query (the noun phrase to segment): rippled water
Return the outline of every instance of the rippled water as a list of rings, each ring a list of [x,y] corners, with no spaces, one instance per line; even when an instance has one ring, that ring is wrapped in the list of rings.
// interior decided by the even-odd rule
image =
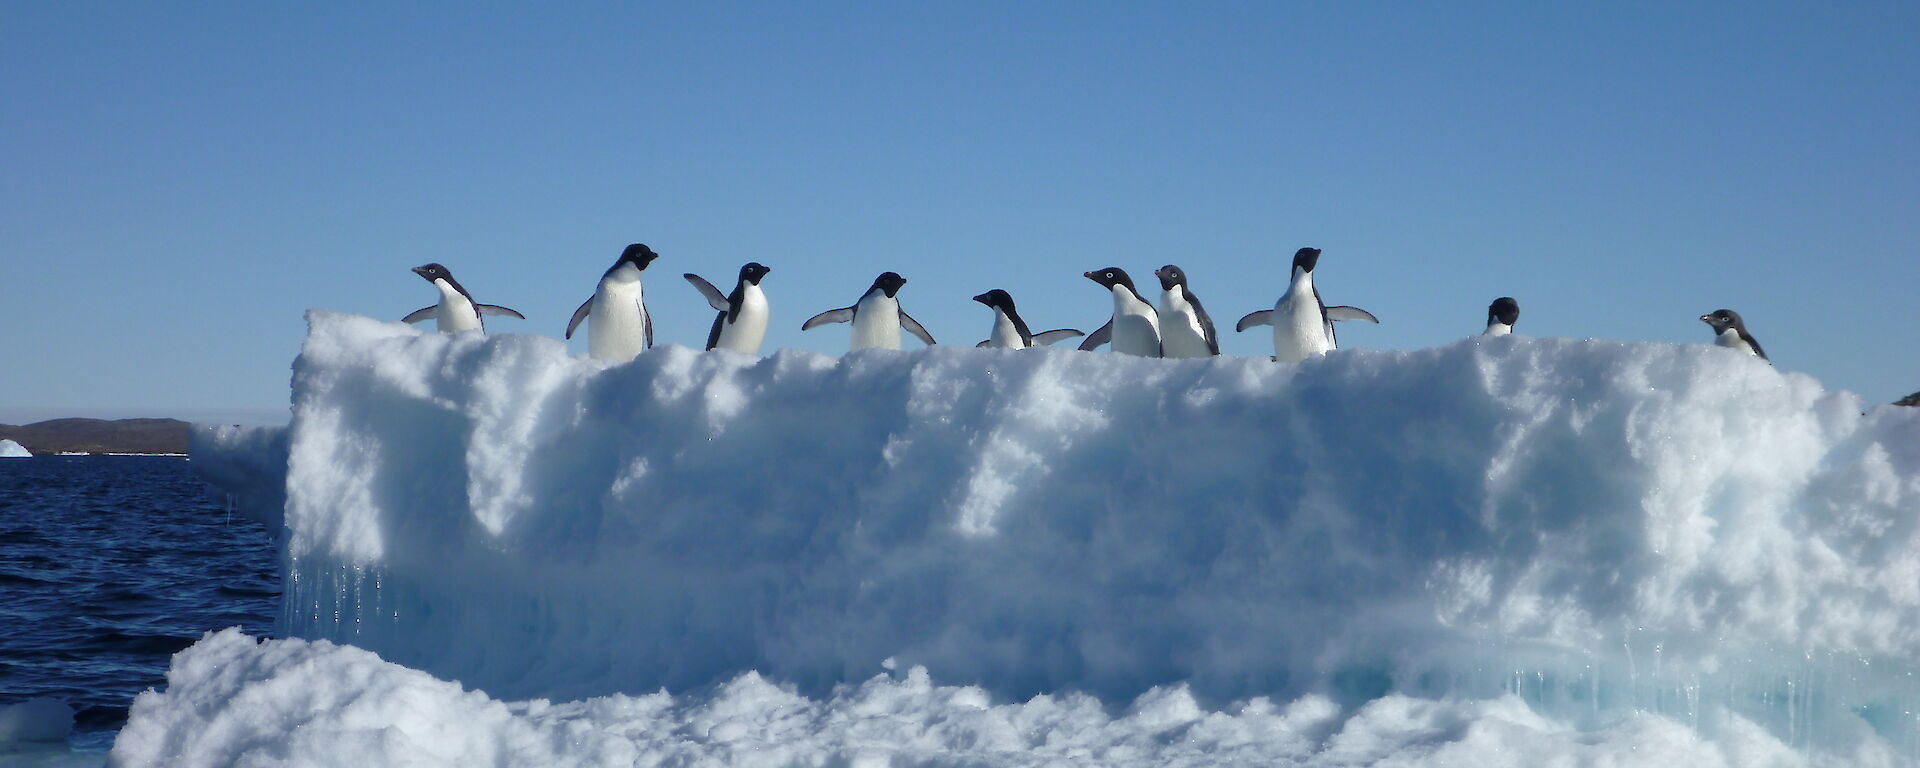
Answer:
[[[272,536],[260,523],[229,514],[182,458],[79,456],[0,460],[0,706],[40,695],[62,697],[78,710],[74,747],[104,750],[126,720],[128,706],[137,692],[162,685],[171,654],[195,642],[203,632],[238,625],[254,635],[270,634],[280,593]]]

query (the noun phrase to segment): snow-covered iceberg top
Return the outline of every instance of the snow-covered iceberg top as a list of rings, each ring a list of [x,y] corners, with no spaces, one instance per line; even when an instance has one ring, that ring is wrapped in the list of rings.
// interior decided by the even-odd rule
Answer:
[[[33,454],[19,443],[10,439],[0,439],[0,458],[30,458]]]
[[[197,432],[194,465],[232,469],[221,482],[270,519],[284,505],[288,574],[283,632],[342,641],[504,699],[682,691],[756,672],[814,695],[873,676],[886,658],[1009,700],[1068,690],[1119,702],[1175,682],[1208,700],[1323,694],[1353,704],[1395,691],[1416,695],[1518,693],[1554,711],[1642,708],[1697,715],[1702,697],[1776,711],[1765,726],[1791,739],[1811,716],[1778,705],[1819,678],[1825,706],[1907,733],[1915,687],[1904,663],[1920,650],[1920,410],[1863,407],[1856,397],[1717,347],[1500,337],[1411,352],[1348,350],[1293,366],[1250,357],[1175,362],[1048,349],[1003,351],[948,347],[830,357],[788,350],[763,359],[665,346],[618,367],[570,355],[559,340],[521,335],[434,334],[359,317],[316,312],[294,376],[294,418],[288,431]],[[278,450],[288,457],[284,485],[272,473]]]

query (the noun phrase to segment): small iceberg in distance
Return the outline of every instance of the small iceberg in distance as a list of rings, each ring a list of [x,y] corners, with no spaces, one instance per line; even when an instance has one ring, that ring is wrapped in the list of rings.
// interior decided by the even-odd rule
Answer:
[[[30,458],[34,455],[19,443],[9,439],[0,439],[0,458]]]

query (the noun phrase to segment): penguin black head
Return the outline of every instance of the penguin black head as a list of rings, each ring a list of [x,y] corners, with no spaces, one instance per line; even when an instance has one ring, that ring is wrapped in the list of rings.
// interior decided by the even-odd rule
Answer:
[[[1110,289],[1117,285],[1123,285],[1130,290],[1134,290],[1134,284],[1128,275],[1123,269],[1116,267],[1108,267],[1100,270],[1082,273],[1086,277],[1101,285]]]
[[[439,263],[430,263],[412,268],[413,272],[419,275],[428,282],[432,282],[438,279],[444,279],[452,283],[453,279],[449,270]]]
[[[1700,316],[1699,319],[1713,328],[1716,334],[1722,333],[1731,328],[1745,336],[1746,331],[1742,318],[1734,311],[1727,309],[1720,309],[1708,314]]]
[[[870,289],[880,289],[890,298],[896,297],[897,292],[906,284],[906,280],[896,273],[889,271],[878,276]]]
[[[1304,247],[1298,250],[1294,256],[1293,265],[1294,271],[1303,270],[1309,274],[1313,271],[1322,252],[1321,249]]]
[[[995,289],[972,297],[974,301],[981,303],[990,308],[1000,309],[1010,313],[1014,311],[1014,304],[1009,293],[1001,289]]]
[[[1708,314],[1700,316],[1700,320],[1713,328],[1716,336],[1724,339],[1724,334],[1731,329],[1738,337],[1754,355],[1770,362],[1768,356],[1757,340],[1751,335],[1739,314],[1729,309],[1720,309]]]
[[[1517,301],[1510,297],[1502,297],[1497,299],[1490,305],[1488,315],[1488,324],[1491,325],[1496,322],[1511,326],[1516,324],[1519,313]]]
[[[1183,271],[1175,265],[1169,264],[1154,272],[1160,280],[1163,290],[1169,290],[1176,286],[1186,287],[1187,279]]]
[[[623,264],[632,263],[636,269],[644,270],[653,262],[659,255],[644,244],[635,243],[627,246],[613,266],[616,268]]]
[[[756,285],[770,272],[769,268],[756,262],[750,262],[742,266],[739,275],[740,282]]]

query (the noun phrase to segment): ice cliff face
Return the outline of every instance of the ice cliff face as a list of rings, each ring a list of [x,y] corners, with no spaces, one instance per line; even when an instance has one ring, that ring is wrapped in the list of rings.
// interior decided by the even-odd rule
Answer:
[[[765,359],[663,346],[619,367],[570,356],[561,342],[539,337],[430,334],[358,317],[316,312],[294,375],[294,418],[288,432],[198,432],[195,466],[255,468],[214,477],[268,518],[283,495],[288,575],[283,632],[356,644],[392,661],[510,698],[680,691],[756,672],[815,693],[871,677],[888,657],[1003,698],[1072,689],[1119,701],[1181,681],[1203,698],[1320,694],[1352,704],[1387,694],[1520,695],[1552,712],[1741,710],[1784,739],[1852,717],[1899,739],[1911,733],[1916,685],[1905,662],[1920,652],[1920,410],[1864,407],[1854,396],[1714,347],[1480,336],[1421,352],[1348,350],[1293,366],[1260,359],[1150,360],[1049,349],[1002,351],[947,347],[829,357],[787,350]],[[272,475],[274,440],[285,440],[285,485]]]

